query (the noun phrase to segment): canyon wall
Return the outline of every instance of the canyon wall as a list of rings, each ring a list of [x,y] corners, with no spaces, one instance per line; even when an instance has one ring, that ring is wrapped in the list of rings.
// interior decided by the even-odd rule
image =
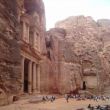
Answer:
[[[48,76],[49,70],[47,69],[49,65],[48,59],[47,57],[47,53],[45,39],[46,28],[45,27],[46,24],[45,19],[45,9],[42,0],[7,0],[1,0],[0,3],[0,103],[1,101],[0,105],[1,105],[9,103],[6,98],[10,96],[13,96],[19,95],[23,94],[23,90],[24,82],[25,82],[23,78],[24,73],[23,68],[25,68],[28,70],[29,70],[26,66],[24,67],[22,65],[22,55],[21,57],[22,44],[24,47],[22,48],[26,48],[26,51],[29,51],[30,48],[32,51],[31,55],[33,55],[33,53],[38,53],[39,56],[42,60],[38,62],[40,70],[40,74],[39,78],[40,78],[39,83],[41,90],[40,92],[48,92],[48,81],[49,83]],[[38,40],[36,45],[40,44],[39,45],[40,51],[36,51],[32,48],[31,41],[32,41],[30,37],[33,37],[30,33],[31,30],[34,31],[32,27],[33,25],[39,34],[40,38],[39,43]],[[25,38],[28,39],[28,33],[26,33],[27,26],[24,30],[22,26],[22,22],[23,19],[25,18],[25,19],[25,22],[27,22],[27,19],[31,21],[32,21],[29,26],[30,31],[29,32],[29,44],[24,41],[23,40],[23,32],[25,29]],[[24,63],[24,65],[27,65],[26,64],[27,59]],[[9,100],[13,101],[13,97]]]
[[[0,88],[4,90],[6,93],[11,94],[15,94],[19,92],[21,84],[20,79],[21,78],[20,71],[20,55],[19,41],[19,34],[20,36],[19,29],[18,16],[17,9],[17,5],[18,7],[16,0],[1,0],[0,3]]]
[[[110,80],[109,69],[109,41],[110,33],[109,29],[110,27],[109,22],[110,20],[101,20],[95,21],[90,17],[78,16],[74,16],[76,17],[70,17],[62,21],[60,21],[56,24],[55,28],[52,29],[47,32],[47,35],[50,40],[50,44],[55,45],[53,44],[58,44],[53,48],[49,50],[50,54],[50,57],[53,57],[54,61],[51,59],[54,64],[57,64],[54,62],[57,62],[58,69],[58,73],[57,74],[59,78],[59,91],[63,93],[66,92],[73,90],[76,88],[83,88],[83,83],[85,82],[88,89],[95,93],[100,92],[104,93],[104,87],[109,85]],[[58,53],[58,56],[55,54]],[[57,59],[54,58],[55,57],[57,57]]]
[[[52,29],[46,32],[46,28],[45,27],[46,23],[45,18],[45,9],[42,0],[1,0],[0,3],[0,91],[3,91],[8,94],[17,94],[21,93],[22,84],[23,80],[22,81],[21,66],[21,41],[22,37],[21,16],[24,17],[28,16],[29,20],[35,18],[35,20],[31,20],[30,30],[33,30],[32,26],[36,26],[35,27],[40,36],[40,42],[36,41],[40,46],[39,52],[35,52],[39,55],[39,60],[38,64],[40,68],[40,93],[66,93],[78,88],[83,89],[83,84],[85,83],[88,89],[95,93],[104,93],[108,90],[110,83],[110,44],[110,20],[105,19],[101,19],[96,22],[91,17],[77,16],[73,16],[66,19],[55,24],[57,25]],[[31,49],[33,53],[32,45],[28,43],[27,50]],[[28,61],[26,64],[28,65]],[[27,40],[26,36],[25,37]]]

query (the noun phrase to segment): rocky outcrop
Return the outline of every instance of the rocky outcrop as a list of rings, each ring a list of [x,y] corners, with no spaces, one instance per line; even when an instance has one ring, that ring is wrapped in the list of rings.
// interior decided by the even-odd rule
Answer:
[[[68,48],[70,45],[72,45],[65,40],[66,35],[66,31],[63,29],[57,28],[53,29],[52,29],[48,32],[47,33],[46,43],[47,43],[48,56],[53,65],[54,70],[55,70],[53,75],[54,77],[54,81],[57,82],[57,86],[59,94],[60,93],[64,93],[76,88],[77,87],[79,87],[81,82],[80,83],[81,79],[81,78],[80,74],[77,73],[80,73],[80,65],[76,63],[76,64],[74,63],[79,61],[78,60],[74,58],[75,56],[72,57],[75,59],[71,59],[71,56],[67,55],[67,54],[72,50]],[[66,50],[68,49],[68,53]]]
[[[12,102],[13,100],[13,95],[19,94],[21,88],[21,84],[20,63],[20,51],[19,42],[18,44],[20,37],[19,38],[20,34],[19,28],[18,17],[17,7],[18,7],[16,0],[8,0],[10,1],[5,0],[1,0],[0,3],[0,105],[8,104]]]
[[[97,21],[97,22],[99,26],[100,33],[99,36],[100,34],[100,39],[102,43],[102,49],[99,53],[100,56],[103,69],[104,76],[103,74],[104,81],[103,79],[105,89],[104,90],[106,93],[107,91],[106,92],[107,89],[105,88],[109,88],[110,82],[109,78],[110,80],[110,59],[109,61],[110,55],[110,49],[109,51],[110,45],[110,20],[106,19],[101,19]]]
[[[19,94],[21,91],[21,86],[23,85],[21,82],[22,77],[21,70],[21,60],[20,51],[21,35],[22,31],[20,23],[20,18],[28,16],[31,22],[30,31],[34,28],[31,27],[34,26],[40,34],[40,43],[36,42],[40,45],[39,54],[39,59],[43,59],[39,61],[40,73],[40,84],[41,92],[44,93],[48,92],[51,93],[66,93],[75,89],[79,88],[83,88],[83,84],[86,83],[87,89],[92,90],[92,92],[99,92],[106,93],[102,90],[110,85],[110,45],[110,20],[105,19],[101,19],[96,22],[91,17],[87,17],[81,16],[70,17],[65,20],[58,22],[54,28],[45,33],[45,14],[44,5],[42,0],[1,0],[0,3],[0,95],[5,94],[4,96],[15,94]],[[31,47],[29,43],[29,47],[26,47],[28,51]],[[28,40],[33,40],[30,36]]]
[[[19,25],[17,19],[17,4],[16,0],[11,0],[7,1],[5,0],[1,0],[0,3],[0,81],[1,79],[0,84],[1,85],[0,87],[6,92],[15,94],[19,92],[20,88],[20,58],[19,45],[18,43],[19,39],[19,35],[18,31],[19,29]]]
[[[39,45],[39,55],[40,57],[44,57],[40,63],[39,61],[39,63],[41,70],[41,85],[42,89],[44,86],[44,90],[41,90],[41,92],[44,91],[48,91],[48,83],[45,82],[49,81],[44,78],[46,72],[48,77],[48,75],[49,70],[47,69],[46,71],[45,66],[46,62],[48,62],[48,59],[44,56],[46,56],[46,52],[45,35],[45,14],[44,5],[42,1],[43,0],[7,0],[1,0],[0,2],[0,100],[1,102],[1,97],[3,99],[1,96],[5,93],[6,94],[5,96],[7,97],[4,97],[4,104],[9,103],[5,101],[5,99],[5,98],[10,96],[13,95],[17,95],[22,93],[22,87],[24,83],[22,79],[22,73],[21,71],[23,67],[21,69],[21,49],[23,44],[22,43],[22,34],[23,30],[22,25],[22,20],[24,16],[27,16],[31,22],[29,26],[30,31],[34,28],[31,26],[34,26],[35,27],[39,34],[40,38],[39,43],[38,40],[36,45],[40,44]],[[30,44],[29,47],[26,47],[27,50],[29,50],[31,46]],[[30,34],[29,38],[30,36],[29,40],[32,39]],[[27,34],[26,32],[25,36],[26,38],[26,34]],[[1,93],[2,92],[3,90],[3,93]]]
[[[54,50],[53,48],[49,49],[50,54],[50,58],[53,57],[57,57],[54,62],[58,62],[59,67],[58,70],[59,81],[60,83],[59,88],[61,92],[66,92],[74,89],[79,87],[82,88],[83,82],[86,82],[87,88],[93,90],[91,91],[97,92],[102,91],[105,85],[108,85],[109,79],[107,76],[109,75],[107,68],[109,69],[109,64],[106,63],[109,62],[103,58],[105,57],[104,53],[108,46],[106,47],[110,35],[109,26],[109,20],[98,20],[98,22],[94,21],[91,17],[77,16],[73,17],[70,17],[65,20],[56,23],[55,29],[51,29],[48,33],[49,38],[50,40],[50,44],[52,45],[58,43],[58,44],[54,46]],[[55,47],[58,52],[58,55],[55,54]],[[105,80],[106,77],[106,82]]]
[[[52,92],[57,93],[61,92],[59,90],[60,86],[59,88],[60,85],[59,80],[60,76],[59,78],[60,73],[59,75],[60,72],[59,67],[60,69],[59,58],[59,49],[60,45],[59,44],[59,40],[60,39],[63,40],[63,38],[64,38],[66,34],[64,30],[62,29],[52,29],[51,32],[47,32],[46,42],[47,52],[47,56],[50,62],[51,62],[50,69],[50,78],[49,76],[50,80],[50,85],[51,83],[50,88],[49,90]],[[58,40],[58,36],[60,38]]]

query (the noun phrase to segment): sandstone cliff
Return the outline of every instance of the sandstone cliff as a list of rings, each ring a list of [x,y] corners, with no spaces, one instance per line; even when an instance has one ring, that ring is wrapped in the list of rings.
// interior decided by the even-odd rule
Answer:
[[[51,42],[50,44],[56,44],[57,41],[59,46],[55,45],[56,50],[52,48],[51,50],[50,48],[50,57],[57,57],[54,62],[58,62],[59,66],[58,71],[60,85],[59,85],[61,93],[62,92],[69,91],[74,89],[78,87],[82,87],[83,82],[85,81],[88,89],[92,90],[94,92],[102,91],[104,88],[106,84],[106,87],[109,83],[109,65],[108,60],[109,58],[105,60],[104,57],[108,55],[109,57],[109,49],[108,51],[109,45],[109,40],[108,40],[110,35],[109,26],[109,20],[98,20],[98,22],[94,21],[91,17],[77,16],[73,17],[70,17],[65,20],[56,23],[55,29],[51,29],[48,33],[49,38]],[[54,54],[57,49],[58,56]],[[62,31],[59,30],[63,30],[63,34],[62,36]]]
[[[25,13],[36,19],[31,23],[36,25],[41,37],[40,42],[40,56],[42,60],[39,63],[41,69],[40,74],[40,80],[41,92],[61,93],[65,93],[73,90],[77,88],[82,88],[83,82],[86,82],[87,88],[93,92],[100,92],[104,93],[103,89],[109,88],[110,82],[110,44],[110,20],[105,19],[101,19],[96,22],[90,17],[79,16],[71,17],[57,23],[55,27],[46,33],[45,32],[45,14],[44,5],[42,0],[1,0],[0,3],[0,88],[5,92],[9,94],[18,94],[21,90],[21,84],[22,86],[21,79],[21,64],[20,47],[20,43],[22,30],[20,24],[20,17]]]
[[[20,72],[20,60],[19,43],[18,45],[19,37],[19,26],[17,18],[18,20],[17,14],[18,16],[17,9],[17,4],[16,0],[1,0],[0,3],[0,88],[4,90],[6,94],[15,94],[19,92],[20,90],[21,83],[20,80],[21,77]]]
[[[22,93],[22,85],[23,85],[21,69],[21,40],[22,34],[21,36],[23,29],[22,31],[21,20],[21,16],[25,13],[36,19],[35,20],[31,22],[35,24],[32,25],[37,25],[36,29],[37,28],[40,34],[40,41],[38,42],[40,46],[40,56],[42,57],[42,61],[40,62],[39,63],[41,70],[41,89],[42,87],[41,92],[48,91],[48,80],[46,80],[48,77],[48,69],[46,71],[46,67],[47,67],[47,69],[49,65],[45,65],[48,60],[46,56],[46,51],[45,34],[45,14],[44,5],[42,1],[43,0],[7,0],[1,0],[0,3],[0,92],[1,93],[1,91],[9,95],[17,95]],[[0,99],[2,95],[3,94],[1,94],[0,95]],[[6,104],[8,102],[2,102]],[[1,106],[1,102],[0,104]]]

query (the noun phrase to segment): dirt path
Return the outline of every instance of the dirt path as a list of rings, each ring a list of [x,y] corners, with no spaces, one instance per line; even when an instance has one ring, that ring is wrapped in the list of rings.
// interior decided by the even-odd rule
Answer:
[[[99,102],[87,100],[83,101],[77,101],[73,99],[70,99],[68,104],[64,98],[60,98],[60,99],[55,100],[55,102],[51,103],[53,102],[48,102],[42,103],[44,102],[38,103],[29,103],[29,100],[21,100],[13,104],[7,106],[1,107],[0,106],[0,110],[75,110],[77,108],[85,108],[89,105],[87,104],[96,105],[100,104],[101,105],[110,104],[110,101],[97,101]]]

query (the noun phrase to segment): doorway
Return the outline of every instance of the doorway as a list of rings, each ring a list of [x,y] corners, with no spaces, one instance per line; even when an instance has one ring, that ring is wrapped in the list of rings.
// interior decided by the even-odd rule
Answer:
[[[24,93],[28,93],[28,70],[29,60],[27,59],[25,59],[24,64]]]
[[[86,90],[86,83],[87,82],[83,81],[83,88],[81,89]]]

